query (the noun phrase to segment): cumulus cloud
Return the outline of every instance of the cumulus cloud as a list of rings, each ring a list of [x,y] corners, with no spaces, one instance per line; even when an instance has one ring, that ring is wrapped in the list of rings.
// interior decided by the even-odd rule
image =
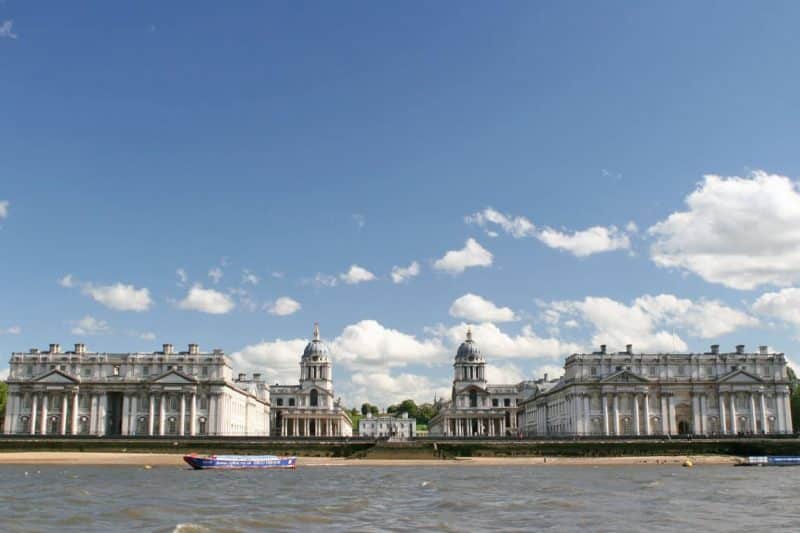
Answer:
[[[248,269],[244,269],[242,277],[242,283],[253,285],[257,285],[261,279],[255,274]]]
[[[619,230],[614,226],[605,227],[601,226],[594,226],[582,231],[570,232],[563,232],[550,228],[546,228],[537,234],[537,238],[547,246],[566,251],[578,257],[584,257],[598,253],[630,248],[630,240],[627,234]]]
[[[13,27],[13,20],[4,20],[0,25],[0,38],[4,38],[15,39],[17,38],[17,34],[13,33],[12,29]]]
[[[594,329],[592,345],[606,344],[613,349],[621,349],[627,344],[633,344],[636,351],[687,351],[687,344],[673,329],[679,328],[693,336],[701,338],[712,338],[729,333],[743,327],[758,326],[758,320],[744,312],[727,306],[716,300],[691,301],[668,294],[662,294],[657,296],[645,295],[634,300],[630,305],[605,297],[589,297],[579,301],[554,302],[548,306],[560,313],[580,318]]]
[[[74,280],[72,275],[71,274],[67,274],[59,280],[59,284],[61,287],[68,288],[73,288],[75,285],[75,280]]]
[[[4,201],[0,201],[0,219],[3,219],[7,218],[9,211],[9,205],[10,205],[8,201],[2,200]]]
[[[791,287],[775,292],[765,293],[756,300],[752,307],[755,312],[768,316],[777,318],[788,323],[795,325],[800,325],[800,288]]]
[[[285,340],[277,339],[273,341],[262,341],[258,343],[246,346],[230,355],[234,367],[244,372],[262,372],[269,383],[296,384],[299,378],[299,362],[307,341],[303,339],[295,339]]]
[[[438,339],[427,339],[419,340],[414,336],[394,329],[388,328],[374,320],[363,320],[359,322],[345,327],[340,336],[331,343],[333,349],[339,360],[349,367],[378,366],[384,367],[401,366],[411,363],[419,363],[428,364],[442,360],[446,352]]]
[[[326,287],[335,287],[338,283],[338,279],[334,276],[329,275],[321,273],[317,273],[313,278],[304,282],[312,285],[317,288]]]
[[[7,368],[0,369],[0,381],[4,381],[7,380],[9,375],[10,369],[9,367],[5,367]]]
[[[7,334],[14,335],[18,335],[22,333],[22,330],[20,326],[15,325],[6,328],[0,329],[0,335]]]
[[[475,224],[482,228],[486,229],[487,233],[493,233],[488,228],[494,226],[498,227],[515,238],[520,238],[535,235],[535,225],[525,217],[508,215],[501,213],[490,207],[488,207],[481,211],[465,217],[465,222],[469,224]],[[496,236],[496,234],[489,236]]]
[[[118,283],[112,285],[102,286],[94,285],[86,282],[83,286],[82,292],[96,301],[109,308],[121,311],[131,311],[140,312],[147,311],[152,304],[149,289],[145,288],[136,288],[135,286]]]
[[[73,327],[70,332],[75,335],[90,336],[110,333],[111,330],[106,321],[100,320],[88,315],[77,321],[73,322]]]
[[[226,294],[210,289],[206,289],[199,285],[194,285],[189,291],[186,297],[178,303],[178,307],[185,310],[190,310],[212,314],[225,314],[234,309],[235,305],[234,301]]]
[[[356,372],[351,377],[351,382],[342,388],[344,393],[353,406],[366,401],[384,408],[407,399],[411,399],[418,403],[432,402],[434,396],[440,397],[449,397],[451,384],[448,379],[433,380],[427,376],[409,373],[404,373],[393,375],[387,372]]]
[[[188,279],[188,276],[186,272],[183,268],[179,268],[176,270],[176,274],[178,277],[179,281],[178,285],[181,286],[187,283]]]
[[[470,293],[460,297],[453,302],[449,310],[449,314],[454,317],[476,322],[506,322],[513,321],[517,319],[513,310],[507,307],[499,307],[492,302],[480,296]]]
[[[268,307],[268,313],[279,316],[287,316],[293,314],[301,309],[301,304],[295,300],[289,297],[280,297]]]
[[[471,326],[473,338],[480,348],[484,356],[495,358],[550,359],[556,360],[572,353],[584,351],[581,345],[552,337],[541,337],[528,325],[524,326],[518,335],[512,335],[502,331],[494,324],[489,322],[469,326],[465,322],[449,328],[445,328],[442,333],[450,346],[455,347],[465,339],[467,329]],[[452,352],[451,348],[448,353]]]
[[[678,269],[694,273],[706,281],[744,290],[752,289],[761,285],[787,286],[800,279],[800,194],[795,183],[787,177],[756,171],[747,177],[708,175],[685,200],[686,210],[673,213],[664,220],[652,226],[648,232],[654,239],[650,252],[651,258],[658,266]]]
[[[155,333],[151,332],[141,332],[137,335],[140,339],[150,341],[155,341],[156,337]]]
[[[339,275],[340,279],[347,284],[358,284],[364,282],[372,281],[376,279],[375,275],[369,271],[355,264],[353,264],[347,272]]]
[[[420,266],[417,261],[413,261],[408,267],[393,266],[391,273],[392,281],[396,284],[402,283],[409,280],[410,278],[415,277],[420,274]]]
[[[434,268],[453,274],[459,274],[468,268],[473,267],[488,267],[492,265],[493,261],[493,255],[479,244],[474,238],[468,238],[463,249],[449,251],[441,258],[435,261]]]
[[[208,271],[208,277],[210,277],[215,284],[218,284],[222,277],[223,277],[223,273],[222,269],[218,267],[214,267]]]
[[[526,379],[519,367],[511,363],[503,365],[498,365],[487,363],[486,368],[486,378],[489,384],[515,384]]]

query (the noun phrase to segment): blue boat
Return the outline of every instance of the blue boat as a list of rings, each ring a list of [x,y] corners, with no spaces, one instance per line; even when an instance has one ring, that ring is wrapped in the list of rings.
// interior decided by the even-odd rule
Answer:
[[[296,468],[296,457],[282,457],[271,455],[219,455],[201,456],[194,454],[184,455],[184,461],[189,464],[192,468],[199,470],[206,469],[292,469]]]
[[[750,456],[739,461],[735,466],[800,466],[800,456]]]

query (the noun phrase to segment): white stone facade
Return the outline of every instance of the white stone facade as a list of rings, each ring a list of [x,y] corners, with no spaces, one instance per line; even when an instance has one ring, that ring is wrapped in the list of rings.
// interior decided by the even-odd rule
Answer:
[[[392,416],[385,416],[373,417],[371,413],[367,413],[366,417],[359,419],[359,436],[366,437],[400,439],[410,439],[416,437],[416,419],[408,417],[407,412],[398,417]]]
[[[520,423],[526,436],[571,435],[617,436],[622,435],[724,435],[793,433],[786,359],[783,353],[769,353],[765,346],[756,353],[746,353],[743,345],[736,346],[736,352],[720,353],[718,345],[713,345],[710,352],[699,354],[637,354],[629,344],[625,352],[606,353],[605,346],[593,354],[574,354],[566,359],[564,376],[556,382],[542,384],[536,394],[521,403]]]
[[[300,379],[298,385],[273,385],[271,389],[273,434],[277,436],[294,437],[352,437],[352,422],[347,412],[334,398],[331,357],[328,347],[321,341],[318,327],[315,323],[313,338],[306,346],[300,362]]]
[[[202,354],[196,344],[190,344],[186,352],[175,353],[171,344],[164,344],[161,352],[143,353],[106,353],[88,352],[83,344],[76,344],[74,351],[62,352],[58,344],[51,344],[48,351],[34,350],[12,354],[7,382],[9,390],[4,427],[5,434],[56,435],[193,436],[202,435],[268,435],[270,430],[269,389],[257,374],[250,382],[241,375],[235,380],[227,356],[220,350]]]
[[[440,403],[438,413],[429,421],[429,435],[434,436],[467,437],[482,436],[497,437],[517,434],[517,411],[519,401],[524,398],[528,386],[527,382],[508,385],[489,385],[485,377],[485,368],[486,362],[468,330],[466,339],[459,347],[455,358],[453,387],[450,401]]]

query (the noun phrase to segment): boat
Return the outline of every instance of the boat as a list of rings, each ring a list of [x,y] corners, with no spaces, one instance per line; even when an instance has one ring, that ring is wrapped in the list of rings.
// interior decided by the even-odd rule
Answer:
[[[198,470],[207,469],[295,469],[297,458],[293,456],[289,457],[283,457],[272,455],[214,455],[202,456],[194,454],[190,454],[183,457],[184,461],[193,468]]]
[[[736,466],[800,466],[800,456],[751,456],[738,460],[740,461],[734,465]]]

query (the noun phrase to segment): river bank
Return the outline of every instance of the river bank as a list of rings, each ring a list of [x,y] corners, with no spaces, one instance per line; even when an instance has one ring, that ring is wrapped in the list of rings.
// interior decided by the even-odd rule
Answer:
[[[319,457],[298,457],[298,466],[312,467],[405,466],[427,466],[436,467],[459,466],[523,466],[527,467],[540,466],[616,466],[639,465],[680,465],[690,458],[695,465],[734,465],[738,457],[726,455],[675,455],[671,456],[578,457],[483,457],[444,459],[387,459]],[[0,465],[85,465],[175,467],[185,467],[182,454],[150,453],[85,452],[9,452],[0,454]]]

